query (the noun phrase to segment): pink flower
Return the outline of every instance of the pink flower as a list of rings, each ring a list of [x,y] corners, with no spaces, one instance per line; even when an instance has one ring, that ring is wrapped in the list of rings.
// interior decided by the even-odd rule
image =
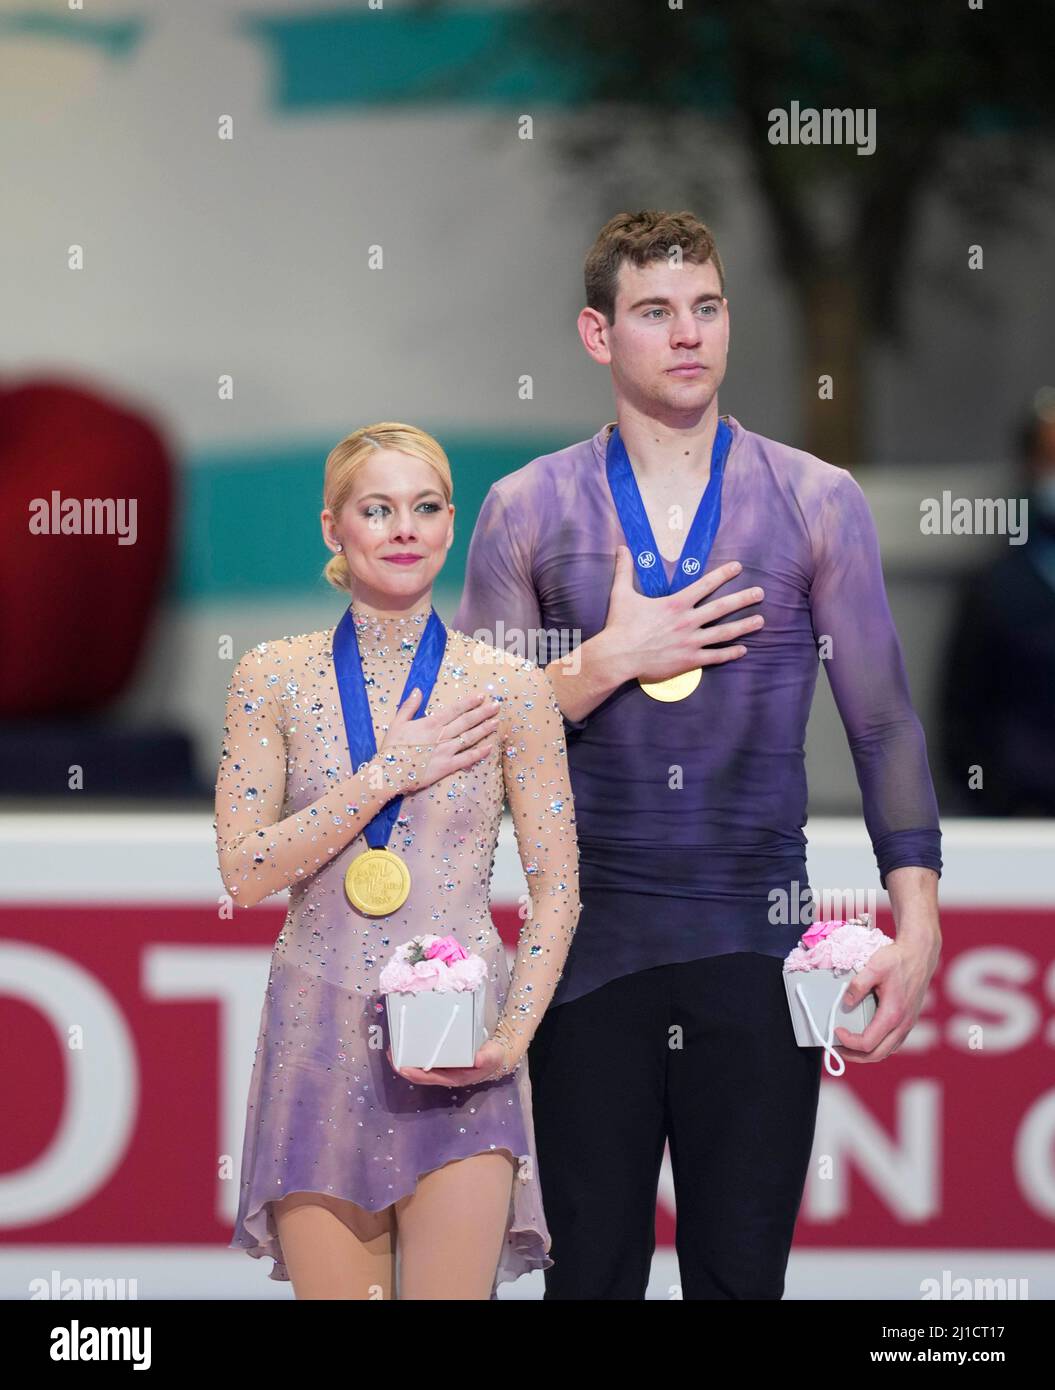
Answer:
[[[454,936],[449,936],[436,939],[426,947],[425,954],[426,958],[432,960],[440,960],[445,964],[450,965],[457,961],[466,959],[469,955]]]
[[[817,923],[806,933],[801,938],[802,944],[808,949],[814,946],[823,938],[827,936],[838,927],[845,925],[841,919]]]
[[[404,961],[394,958],[386,964],[381,973],[380,980],[382,992],[414,992],[421,987],[412,967]]]
[[[437,982],[445,973],[446,968],[442,961],[427,959],[416,963],[412,967],[414,975],[420,980],[428,982],[425,987],[434,988]]]
[[[832,942],[832,966],[837,970],[860,969],[865,965],[872,954],[883,946],[891,943],[890,939],[877,929],[856,923],[848,923]]]
[[[892,943],[892,939],[868,924],[868,918],[862,915],[862,920],[825,922],[819,924],[802,937],[802,944],[793,948],[785,959],[785,971],[827,969],[842,972],[862,969],[874,951]]]
[[[426,933],[398,946],[380,973],[380,986],[383,993],[419,993],[425,991],[474,991],[486,980],[488,968],[484,957],[466,952],[453,937],[441,938]]]
[[[806,950],[800,946],[795,946],[785,959],[784,966],[785,971],[809,970],[809,956]]]

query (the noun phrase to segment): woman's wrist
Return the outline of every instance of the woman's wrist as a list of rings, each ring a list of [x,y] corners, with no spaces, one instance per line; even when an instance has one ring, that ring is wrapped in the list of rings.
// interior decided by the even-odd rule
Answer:
[[[496,1025],[493,1035],[492,1040],[500,1045],[505,1051],[505,1056],[498,1073],[503,1076],[511,1074],[519,1065],[523,1055],[516,1042],[508,1030],[508,1026],[504,1019],[500,1019]]]
[[[425,745],[395,744],[380,749],[371,760],[370,771],[372,775],[381,777],[387,800],[418,789],[420,776],[427,762],[429,750]]]

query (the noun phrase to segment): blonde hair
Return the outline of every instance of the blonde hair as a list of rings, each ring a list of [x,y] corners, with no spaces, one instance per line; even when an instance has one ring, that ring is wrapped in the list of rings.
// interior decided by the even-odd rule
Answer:
[[[450,504],[453,492],[452,474],[446,453],[434,437],[414,426],[396,422],[383,422],[360,428],[340,441],[331,451],[326,460],[323,489],[323,503],[338,518],[353,491],[355,475],[373,450],[392,449],[420,459],[429,464],[438,474],[446,503]],[[321,574],[332,587],[345,591],[350,590],[350,572],[344,551],[330,557]]]

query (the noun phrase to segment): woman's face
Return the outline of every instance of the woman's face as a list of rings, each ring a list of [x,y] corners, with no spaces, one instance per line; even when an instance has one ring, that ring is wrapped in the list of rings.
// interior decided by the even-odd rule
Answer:
[[[331,548],[340,542],[348,562],[355,596],[379,609],[408,607],[429,591],[453,540],[454,506],[445,500],[439,475],[425,460],[391,449],[374,450],[356,473],[353,491],[338,518],[328,508],[321,513],[324,535]]]

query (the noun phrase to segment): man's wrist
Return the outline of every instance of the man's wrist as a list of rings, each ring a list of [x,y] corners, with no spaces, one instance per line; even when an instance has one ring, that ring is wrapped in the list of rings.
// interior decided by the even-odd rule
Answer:
[[[555,658],[545,669],[553,684],[558,703],[566,719],[573,723],[582,721],[616,689],[632,677],[632,655],[622,647],[621,642],[604,629],[582,643],[566,656]],[[563,685],[570,678],[570,686]]]
[[[936,960],[940,954],[942,946],[942,936],[938,911],[930,905],[915,903],[909,906],[894,907],[895,940],[901,946],[928,956]]]
[[[929,917],[920,918],[910,915],[895,923],[895,932],[896,940],[903,944],[935,947],[940,948],[942,941],[942,935],[938,921]]]
[[[638,674],[634,648],[624,641],[621,629],[606,627],[582,645],[590,647],[590,662],[595,673],[606,685],[605,696]]]
[[[894,919],[896,937],[903,944],[940,949],[941,939],[939,907],[937,895],[938,877],[936,871],[927,867],[910,865],[888,870],[884,876]]]

